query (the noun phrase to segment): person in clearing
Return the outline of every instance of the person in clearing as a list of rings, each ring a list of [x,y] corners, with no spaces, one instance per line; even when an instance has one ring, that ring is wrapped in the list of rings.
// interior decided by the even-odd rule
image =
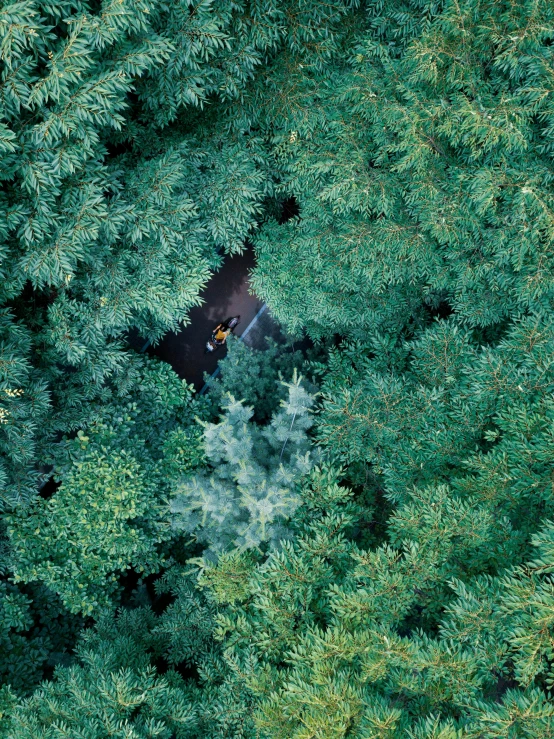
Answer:
[[[232,317],[217,325],[213,331],[211,339],[206,346],[206,351],[213,351],[217,348],[225,344],[228,337],[233,331],[240,321],[240,315],[238,316]]]

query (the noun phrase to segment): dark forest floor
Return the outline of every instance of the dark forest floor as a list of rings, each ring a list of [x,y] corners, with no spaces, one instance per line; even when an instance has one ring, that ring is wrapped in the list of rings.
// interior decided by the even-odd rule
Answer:
[[[193,384],[198,391],[204,386],[204,373],[212,374],[217,367],[219,360],[225,356],[227,350],[225,346],[210,354],[204,354],[204,347],[213,329],[219,322],[237,314],[241,314],[241,321],[235,332],[238,337],[245,331],[264,303],[249,290],[249,272],[254,266],[254,254],[252,249],[247,249],[243,254],[226,257],[221,269],[213,275],[201,295],[204,304],[192,309],[189,314],[190,322],[177,333],[170,332],[155,346],[149,346],[147,350],[149,354],[153,355],[170,364],[180,377]],[[277,324],[266,311],[248,334],[246,343],[253,348],[264,348],[266,335],[277,336],[279,332]],[[130,338],[131,345],[138,349],[144,342],[137,337]]]

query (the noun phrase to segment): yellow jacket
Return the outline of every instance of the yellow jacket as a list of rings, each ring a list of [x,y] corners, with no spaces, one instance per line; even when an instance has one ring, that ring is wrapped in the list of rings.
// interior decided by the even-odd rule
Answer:
[[[216,328],[214,332],[214,336],[215,340],[219,342],[221,341],[225,341],[231,332],[230,328],[224,330],[220,328],[221,324],[219,324]]]

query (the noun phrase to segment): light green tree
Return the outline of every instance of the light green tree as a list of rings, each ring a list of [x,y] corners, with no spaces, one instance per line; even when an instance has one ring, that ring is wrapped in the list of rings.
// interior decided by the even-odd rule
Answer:
[[[192,398],[191,387],[179,379],[169,366],[156,360],[135,356],[126,385],[114,387],[111,402],[96,405],[95,422],[71,439],[59,443],[55,449],[54,476],[61,484],[50,498],[37,497],[26,506],[17,506],[8,518],[8,531],[13,550],[11,563],[15,582],[41,582],[57,593],[70,611],[90,614],[108,605],[119,589],[119,577],[129,568],[146,573],[158,571],[164,559],[158,545],[171,537],[166,519],[164,499],[171,489],[172,481],[203,463],[199,428],[192,418],[206,405]]]

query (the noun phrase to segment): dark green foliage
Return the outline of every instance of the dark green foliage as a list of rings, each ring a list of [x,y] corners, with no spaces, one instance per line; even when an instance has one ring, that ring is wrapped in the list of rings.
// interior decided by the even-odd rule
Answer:
[[[82,619],[70,615],[61,605],[55,594],[43,586],[31,587],[22,590],[9,583],[0,582],[0,651],[2,658],[0,665],[0,681],[19,693],[27,693],[42,681],[45,670],[51,670],[56,664],[69,661],[72,657],[70,652],[79,629],[83,626]]]
[[[154,736],[164,739],[200,739],[204,737],[246,739],[254,736],[250,717],[252,700],[243,683],[224,662],[221,649],[211,638],[214,609],[195,589],[186,573],[179,569],[170,570],[159,586],[159,592],[171,593],[173,601],[162,616],[157,617],[147,605],[122,611],[117,616],[105,614],[94,629],[85,631],[76,653],[76,662],[73,666],[57,668],[54,682],[46,683],[16,709],[10,708],[4,722],[3,736],[10,739],[25,739],[54,736],[61,732],[97,739],[107,736],[147,738]],[[196,681],[187,671],[198,674]],[[0,722],[3,717],[0,702]]]
[[[51,407],[47,385],[30,363],[32,341],[30,332],[22,324],[13,322],[9,309],[1,309],[0,314],[0,464],[0,509],[14,502],[24,501],[35,493],[39,474],[33,467],[45,452],[37,442],[40,428],[46,423]]]
[[[300,349],[295,349],[293,342],[289,341],[283,344],[269,337],[266,340],[267,348],[263,350],[255,350],[238,339],[232,337],[228,344],[227,355],[219,363],[221,374],[213,380],[205,378],[209,385],[208,397],[216,409],[222,406],[226,393],[242,399],[254,409],[253,419],[257,422],[267,422],[278,408],[281,400],[286,399],[287,387],[281,381],[290,382],[295,368],[302,373],[309,369],[308,360],[313,351],[308,352],[308,359]]]
[[[152,666],[144,649],[141,631],[145,630],[145,616],[137,611],[122,615],[117,623],[111,622],[108,639],[104,628],[96,635],[84,639],[79,652],[79,663],[73,667],[57,669],[55,682],[45,684],[13,714],[6,736],[15,737],[47,736],[53,732],[83,733],[84,736],[99,739],[109,733],[116,736],[134,736],[144,738],[155,735],[168,739],[172,736],[187,737],[196,719],[195,712],[183,690],[183,681],[172,671],[161,677]]]

